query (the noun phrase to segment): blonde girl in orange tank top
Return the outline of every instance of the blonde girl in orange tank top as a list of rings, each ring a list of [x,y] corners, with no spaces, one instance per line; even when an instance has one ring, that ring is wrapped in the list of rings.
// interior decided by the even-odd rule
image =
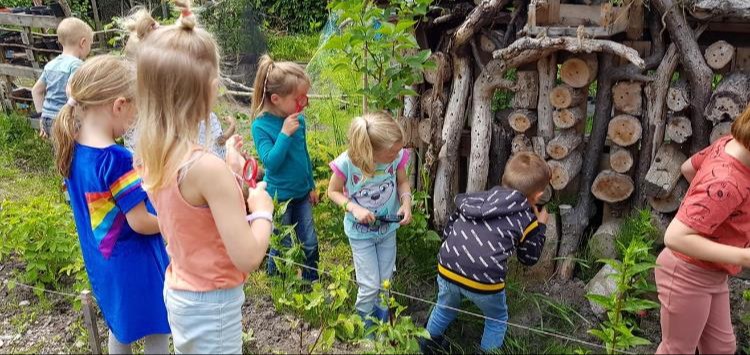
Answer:
[[[143,170],[143,184],[158,211],[159,226],[167,242],[167,249],[171,262],[166,272],[164,297],[176,353],[242,353],[241,307],[244,301],[243,285],[248,273],[258,268],[266,253],[272,228],[273,203],[262,182],[250,192],[245,206],[240,186],[229,166],[219,158],[204,151],[197,139],[200,122],[208,117],[217,95],[219,79],[219,56],[216,42],[210,34],[198,26],[187,1],[174,1],[183,10],[180,19],[173,25],[158,28],[142,41],[136,55],[138,121],[137,128],[136,156]],[[228,161],[242,159],[235,149],[235,138],[228,145]],[[253,213],[246,217],[246,208]]]

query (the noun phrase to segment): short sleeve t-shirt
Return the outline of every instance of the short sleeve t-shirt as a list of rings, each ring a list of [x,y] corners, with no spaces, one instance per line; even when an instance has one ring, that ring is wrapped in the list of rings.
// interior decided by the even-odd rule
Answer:
[[[80,59],[69,55],[61,54],[45,65],[40,80],[45,83],[46,89],[45,97],[42,110],[42,117],[51,118],[55,118],[62,107],[67,101],[66,87],[69,79],[80,66],[84,62]]]
[[[750,246],[750,168],[744,165],[736,159],[725,152],[726,145],[733,139],[730,135],[717,141],[709,147],[691,157],[691,163],[698,170],[682,202],[676,218],[689,227],[710,240],[727,245],[744,248]],[[677,256],[689,262],[710,270],[723,271],[733,275],[741,270],[741,266],[702,261],[692,258],[680,253],[674,252]]]
[[[402,149],[396,159],[391,164],[377,164],[374,176],[370,177],[365,177],[362,171],[354,165],[346,151],[329,164],[333,172],[345,180],[345,192],[352,202],[371,211],[377,217],[384,217],[390,215],[395,215],[400,207],[397,182],[397,171],[405,167],[409,163],[409,150]],[[381,222],[377,221],[370,225],[358,223],[351,213],[346,213],[344,220],[344,231],[350,239],[367,239],[394,233],[399,227],[398,223]]]

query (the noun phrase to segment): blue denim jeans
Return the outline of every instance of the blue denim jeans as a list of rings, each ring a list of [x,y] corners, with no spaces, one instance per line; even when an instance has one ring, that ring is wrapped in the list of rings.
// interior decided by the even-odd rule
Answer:
[[[456,317],[457,311],[439,306],[447,306],[459,309],[462,297],[467,298],[477,306],[486,317],[500,320],[500,322],[496,321],[485,320],[484,330],[481,342],[481,348],[484,352],[498,349],[502,346],[507,328],[508,314],[505,291],[492,294],[482,294],[469,291],[450,282],[438,275],[437,280],[439,290],[437,304],[433,309],[426,328],[433,338],[441,336]]]
[[[357,297],[355,304],[355,308],[360,315],[366,316],[374,313],[376,317],[382,320],[385,317],[383,308],[375,309],[379,301],[380,288],[384,280],[390,280],[394,271],[396,256],[396,233],[394,233],[366,239],[348,239],[351,245],[357,283],[359,287]]]
[[[165,284],[164,295],[165,304],[168,312],[168,319],[172,332],[175,354],[237,354],[242,353],[242,313],[241,308],[245,298],[242,285],[229,289],[221,289],[205,292],[198,292],[169,289]]]
[[[312,281],[318,280],[319,276],[317,271],[319,259],[318,242],[313,220],[312,206],[307,195],[305,197],[291,200],[288,205],[287,209],[281,219],[282,225],[292,225],[296,223],[295,231],[305,256],[304,265],[315,269],[303,268],[302,276],[305,280]],[[276,274],[277,269],[273,258],[268,258],[267,265],[267,271],[270,276]],[[282,240],[282,244],[286,246],[291,246],[291,241],[288,236]],[[280,254],[279,250],[271,249],[270,256],[276,256]]]

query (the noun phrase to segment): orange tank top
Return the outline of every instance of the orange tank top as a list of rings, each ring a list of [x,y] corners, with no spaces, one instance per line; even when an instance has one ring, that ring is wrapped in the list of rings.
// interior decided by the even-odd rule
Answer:
[[[203,292],[212,290],[233,288],[244,283],[247,275],[236,268],[230,258],[218,230],[210,209],[206,206],[202,207],[193,206],[185,200],[180,192],[177,179],[173,183],[164,187],[155,193],[148,193],[158,214],[159,225],[162,235],[167,241],[167,251],[170,258],[170,263],[166,272],[166,285],[171,289]],[[243,204],[236,207],[245,209]],[[242,194],[239,188],[237,193]]]

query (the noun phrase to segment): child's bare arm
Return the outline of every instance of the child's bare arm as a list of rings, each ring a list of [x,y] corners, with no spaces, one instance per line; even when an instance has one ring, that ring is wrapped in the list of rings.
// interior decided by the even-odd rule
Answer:
[[[38,79],[32,88],[31,92],[36,112],[41,114],[42,110],[46,92],[46,84],[42,79]]]
[[[685,224],[676,217],[670,224],[665,234],[664,241],[666,246],[672,250],[676,251],[694,258],[710,262],[723,263],[735,265],[740,265],[744,267],[750,267],[750,249],[731,246],[715,242],[702,236],[696,231]]]
[[[695,168],[692,163],[691,159],[688,159],[682,164],[681,169],[682,174],[689,183],[692,182],[692,181],[695,176],[697,172]]]
[[[327,191],[327,195],[331,201],[345,209],[347,212],[351,212],[357,221],[361,223],[372,223],[376,220],[374,214],[370,211],[358,205],[345,196],[343,192],[345,184],[345,180],[335,172],[331,177]]]
[[[397,182],[400,205],[399,214],[403,216],[403,218],[400,223],[402,225],[407,225],[411,222],[412,218],[412,213],[411,211],[413,198],[412,200],[411,189],[409,179],[406,173],[405,166],[397,170]]]
[[[141,202],[135,207],[128,211],[125,215],[127,221],[131,228],[136,232],[143,235],[151,235],[160,233],[157,217],[149,213],[146,209],[145,202]]]

